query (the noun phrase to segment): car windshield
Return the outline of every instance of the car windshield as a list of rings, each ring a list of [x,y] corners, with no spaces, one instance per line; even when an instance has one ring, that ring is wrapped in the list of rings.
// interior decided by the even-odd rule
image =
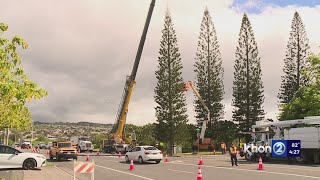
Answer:
[[[20,151],[14,148],[13,148],[6,146],[0,146],[0,154],[9,154],[22,153]]]
[[[71,147],[71,143],[59,143],[58,146],[60,148],[66,148]]]
[[[145,150],[159,150],[155,147],[144,147]]]

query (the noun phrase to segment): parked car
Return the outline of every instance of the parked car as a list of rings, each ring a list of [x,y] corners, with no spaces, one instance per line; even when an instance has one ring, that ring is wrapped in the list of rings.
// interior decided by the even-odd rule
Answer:
[[[39,143],[38,146],[40,149],[47,149],[47,147],[45,143]]]
[[[31,149],[31,145],[29,144],[21,144],[21,149]]]
[[[16,148],[20,148],[20,144],[19,143],[15,143],[11,146],[16,149]]]
[[[47,146],[46,144],[46,149],[50,149],[52,146],[52,142],[48,142]]]
[[[130,151],[126,153],[125,158],[126,162],[130,162],[131,160],[136,161],[137,161],[141,164],[146,161],[155,161],[156,163],[160,163],[163,158],[162,152],[155,147],[153,146],[136,146],[136,147],[130,150]]]
[[[27,170],[28,169],[40,168],[41,167],[46,166],[46,157],[40,154],[32,153],[28,153],[22,152],[18,150],[8,146],[0,145],[0,169],[9,168],[23,168]]]

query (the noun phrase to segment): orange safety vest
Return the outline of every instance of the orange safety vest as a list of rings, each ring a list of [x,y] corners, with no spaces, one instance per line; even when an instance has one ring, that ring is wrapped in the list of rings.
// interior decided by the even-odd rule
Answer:
[[[237,154],[237,150],[236,147],[230,147],[230,150],[231,154],[237,155],[235,154]]]

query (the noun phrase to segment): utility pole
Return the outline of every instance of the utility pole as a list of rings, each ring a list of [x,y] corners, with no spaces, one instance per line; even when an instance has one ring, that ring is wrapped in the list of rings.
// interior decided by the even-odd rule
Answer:
[[[32,123],[31,127],[32,125],[31,136],[31,149],[33,145],[33,143],[32,145],[33,141],[33,128],[34,124],[32,119]]]
[[[10,131],[8,127],[6,127],[5,130],[5,135],[4,142],[5,140],[4,144],[6,145],[9,145],[9,137]]]

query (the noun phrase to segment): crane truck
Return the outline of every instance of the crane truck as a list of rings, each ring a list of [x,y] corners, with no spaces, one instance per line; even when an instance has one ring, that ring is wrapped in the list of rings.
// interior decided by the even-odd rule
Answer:
[[[144,27],[138,48],[135,59],[132,71],[130,76],[127,76],[122,96],[118,110],[115,122],[110,134],[109,138],[103,142],[103,148],[104,152],[110,153],[118,151],[117,148],[118,147],[122,149],[127,147],[128,144],[130,144],[130,147],[135,146],[136,140],[135,133],[125,133],[125,129],[126,119],[128,113],[128,109],[135,83],[135,80],[141,57],[148,29],[152,15],[155,4],[155,0],[152,0],[149,9]]]
[[[318,163],[320,162],[320,116],[310,116],[303,119],[299,119],[283,121],[272,122],[267,120],[257,121],[255,125],[252,126],[252,132],[246,132],[246,134],[251,134],[253,138],[253,142],[250,142],[247,146],[249,147],[252,143],[258,146],[262,144],[266,144],[271,145],[273,140],[301,140],[301,151],[300,155],[294,159],[298,162],[303,163],[309,162]],[[244,153],[245,159],[249,161],[255,160],[254,156],[257,157],[257,153]],[[265,153],[262,155],[264,160],[270,160],[271,154],[269,153]]]
[[[206,129],[206,126],[210,117],[210,112],[204,101],[192,81],[188,81],[187,83],[186,81],[184,88],[183,87],[182,91],[187,91],[191,88],[193,91],[195,95],[196,95],[206,111],[207,111],[207,116],[204,120],[200,121],[198,121],[198,124],[202,124],[201,132],[198,138],[195,142],[194,145],[200,150],[213,150],[212,139],[213,138],[204,138],[205,133]]]

